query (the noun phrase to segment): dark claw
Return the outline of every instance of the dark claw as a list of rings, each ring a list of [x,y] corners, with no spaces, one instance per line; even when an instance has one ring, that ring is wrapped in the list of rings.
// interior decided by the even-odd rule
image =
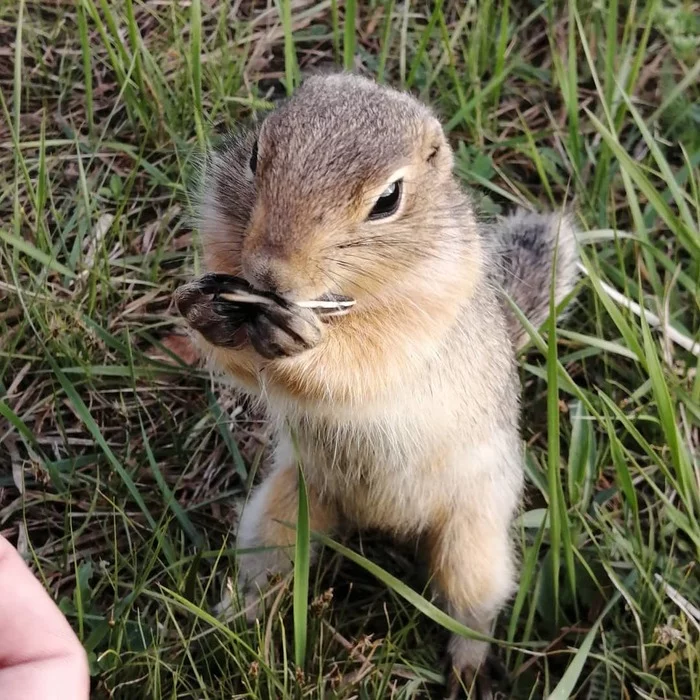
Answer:
[[[272,359],[289,356],[290,353],[286,351],[284,344],[279,341],[281,331],[275,332],[270,329],[269,321],[265,322],[262,317],[257,323],[250,324],[248,327],[248,337],[255,350],[263,357],[267,359]]]
[[[252,288],[246,281],[236,277],[219,273],[207,273],[196,280],[193,284],[197,284],[203,294],[212,294],[242,291],[251,292]]]
[[[259,305],[245,304],[238,304],[224,300],[219,300],[214,298],[212,302],[212,310],[218,315],[226,319],[232,324],[241,326],[245,323],[253,320],[260,310]]]
[[[197,283],[190,283],[177,288],[173,296],[177,308],[180,315],[186,318],[189,311],[194,304],[202,299],[203,295]]]
[[[487,657],[484,663],[486,673],[493,683],[505,689],[510,689],[510,679],[506,667],[498,656],[494,653],[490,653]]]
[[[287,302],[275,295],[255,290],[244,280],[233,276],[216,273],[208,273],[197,279],[178,288],[175,293],[176,304],[181,314],[185,317],[189,303],[207,296],[216,298],[219,294],[240,292],[253,293],[259,296],[264,296],[274,300],[277,304],[286,308]],[[220,299],[221,304],[231,304],[236,307],[240,305]]]
[[[210,305],[197,305],[192,307],[187,317],[190,326],[201,334],[210,343],[217,346],[234,348],[241,347],[246,341],[245,327],[238,321],[216,314]]]
[[[178,310],[192,328],[200,333],[211,343],[218,346],[236,348],[244,344],[247,338],[259,354],[268,359],[288,357],[309,349],[320,341],[321,330],[317,316],[310,310],[297,307],[270,293],[262,293],[252,289],[245,280],[221,274],[208,274],[176,290],[174,297]],[[231,294],[245,292],[272,299],[275,303],[222,299],[219,295],[227,293]]]
[[[213,304],[207,287],[199,281],[184,285],[176,290],[174,297],[175,303],[179,312],[187,321],[190,327],[202,334],[205,339],[214,345],[222,347],[240,347],[245,341],[245,330],[243,326],[245,320],[240,313],[236,314],[226,313],[220,313],[222,309]]]
[[[304,333],[307,324],[301,324],[297,316],[272,307],[265,309],[263,316],[270,320],[270,325],[283,331],[302,349],[309,349],[315,344],[314,339],[305,336]]]
[[[247,324],[249,339],[258,353],[268,359],[292,356],[311,348],[320,340],[320,332],[318,326],[308,320],[306,316],[299,313],[292,313],[278,309],[272,309],[268,307]]]

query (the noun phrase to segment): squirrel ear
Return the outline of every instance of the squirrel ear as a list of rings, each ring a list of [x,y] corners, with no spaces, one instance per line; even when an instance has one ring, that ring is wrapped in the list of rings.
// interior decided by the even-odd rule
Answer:
[[[423,152],[425,160],[428,164],[439,167],[444,166],[451,167],[452,159],[451,149],[446,139],[440,122],[434,117],[431,117],[425,121],[425,127],[423,143]]]

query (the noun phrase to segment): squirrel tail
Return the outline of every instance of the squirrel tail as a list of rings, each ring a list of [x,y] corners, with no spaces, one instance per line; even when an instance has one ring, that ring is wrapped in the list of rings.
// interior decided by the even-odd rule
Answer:
[[[495,250],[493,276],[535,328],[539,328],[550,314],[550,290],[553,283],[555,304],[559,305],[572,291],[578,279],[577,263],[578,259],[576,238],[571,218],[561,214],[539,214],[522,211],[518,211],[495,224],[492,233]],[[530,338],[509,304],[505,302],[508,328],[515,348],[520,350]],[[556,251],[556,270],[553,269]]]

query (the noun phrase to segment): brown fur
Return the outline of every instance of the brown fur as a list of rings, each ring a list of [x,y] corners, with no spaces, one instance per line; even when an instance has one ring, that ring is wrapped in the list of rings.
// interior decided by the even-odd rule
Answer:
[[[264,514],[261,520],[261,537],[264,541],[273,542],[281,546],[293,546],[295,542],[295,531],[291,526],[296,521],[298,508],[298,478],[296,465],[290,465],[275,472],[271,478],[272,487],[268,499],[265,504]],[[332,509],[326,508],[318,496],[314,488],[307,489],[307,497],[309,501],[310,526],[312,530],[324,532],[331,530],[338,522]]]
[[[199,224],[207,270],[245,276],[256,288],[273,290],[293,300],[337,292],[357,299],[353,312],[324,324],[305,312],[299,314],[293,335],[272,324],[247,329],[256,348],[265,348],[264,357],[230,330],[212,332],[210,299],[202,297],[185,313],[215,365],[239,381],[240,387],[259,398],[278,431],[273,473],[254,493],[243,514],[238,539],[240,548],[291,544],[291,534],[270,522],[295,519],[297,496],[290,428],[296,435],[309,490],[312,525],[327,532],[343,521],[358,527],[380,527],[399,536],[428,541],[434,586],[451,615],[485,633],[514,587],[516,566],[509,531],[522,491],[522,455],[518,427],[518,383],[513,349],[525,340],[498,293],[501,284],[538,324],[546,315],[549,295],[542,276],[552,269],[551,218],[528,219],[529,234],[518,238],[516,221],[481,228],[451,172],[452,154],[432,111],[409,96],[347,74],[311,78],[254,133],[228,141],[207,159]],[[491,697],[483,663],[488,645],[455,635],[450,644],[451,659],[460,677],[479,680],[480,698]],[[249,598],[265,585],[265,571],[289,569],[290,558],[269,550],[240,558],[241,587]],[[405,184],[400,213],[384,221],[366,220],[376,200],[397,171]],[[557,267],[557,301],[572,288],[573,235],[564,235],[566,265]],[[257,173],[248,165],[257,139]],[[231,342],[212,342],[212,338],[231,338]]]

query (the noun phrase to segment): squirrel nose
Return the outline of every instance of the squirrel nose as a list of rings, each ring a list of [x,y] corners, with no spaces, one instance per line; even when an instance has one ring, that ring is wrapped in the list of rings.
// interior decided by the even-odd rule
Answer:
[[[295,279],[294,271],[290,263],[280,252],[269,248],[244,253],[242,270],[244,278],[254,287],[262,291],[272,292],[284,297],[289,297],[301,284],[303,280]]]

